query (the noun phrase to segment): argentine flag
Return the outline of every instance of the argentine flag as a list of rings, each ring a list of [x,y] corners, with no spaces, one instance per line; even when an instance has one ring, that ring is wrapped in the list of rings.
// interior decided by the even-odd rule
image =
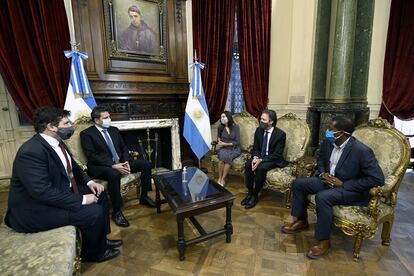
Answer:
[[[209,114],[205,98],[201,80],[201,75],[200,70],[204,68],[204,64],[196,61],[190,65],[194,72],[190,87],[190,90],[185,111],[184,124],[184,137],[199,160],[211,149],[211,132]]]
[[[72,58],[70,78],[70,81],[65,102],[64,109],[71,111],[69,119],[73,122],[81,116],[85,116],[90,117],[91,111],[96,105],[96,103],[91,90],[86,73],[83,66],[83,59],[89,58],[86,52],[64,51],[66,58]]]

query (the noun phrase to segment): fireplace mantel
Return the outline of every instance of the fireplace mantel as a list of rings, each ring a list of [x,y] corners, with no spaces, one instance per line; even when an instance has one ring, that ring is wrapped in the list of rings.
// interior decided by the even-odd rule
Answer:
[[[171,141],[172,149],[171,147],[172,165],[172,170],[182,169],[181,158],[180,146],[179,125],[178,118],[172,118],[170,119],[159,119],[139,120],[117,121],[112,121],[112,126],[116,127],[121,131],[144,129],[147,129],[170,128],[171,137]]]

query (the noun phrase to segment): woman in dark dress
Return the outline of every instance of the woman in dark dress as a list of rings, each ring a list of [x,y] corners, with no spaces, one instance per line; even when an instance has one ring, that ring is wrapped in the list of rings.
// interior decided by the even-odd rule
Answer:
[[[241,154],[240,145],[240,129],[238,125],[234,123],[233,119],[230,112],[224,111],[221,115],[220,124],[218,128],[217,136],[217,143],[219,164],[218,169],[219,173],[219,177],[217,181],[220,185],[224,186],[226,177],[231,167],[232,160],[237,157]]]

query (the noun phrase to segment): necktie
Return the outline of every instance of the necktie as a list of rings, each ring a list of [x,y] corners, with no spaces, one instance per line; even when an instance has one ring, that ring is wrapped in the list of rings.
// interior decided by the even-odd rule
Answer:
[[[75,181],[73,173],[69,159],[65,148],[63,144],[64,143],[59,143],[59,146],[62,151],[66,161],[67,165],[66,167],[67,171],[72,187],[74,193],[79,194],[79,192],[76,181]]]
[[[261,158],[265,157],[266,156],[266,152],[268,139],[268,133],[266,130],[265,133],[262,144],[261,151]]]
[[[120,161],[119,157],[112,142],[112,141],[109,136],[106,129],[103,129],[102,131],[105,137],[106,142],[111,152],[113,160],[115,164],[118,164]]]

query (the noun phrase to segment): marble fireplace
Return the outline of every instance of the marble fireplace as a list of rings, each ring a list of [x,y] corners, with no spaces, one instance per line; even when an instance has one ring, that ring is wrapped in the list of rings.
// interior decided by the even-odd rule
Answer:
[[[154,168],[162,168],[176,170],[182,168],[181,160],[179,126],[178,118],[173,118],[169,119],[157,119],[139,120],[117,121],[113,121],[112,125],[116,127],[120,130],[125,142],[130,150],[138,151],[142,157],[152,162]]]

